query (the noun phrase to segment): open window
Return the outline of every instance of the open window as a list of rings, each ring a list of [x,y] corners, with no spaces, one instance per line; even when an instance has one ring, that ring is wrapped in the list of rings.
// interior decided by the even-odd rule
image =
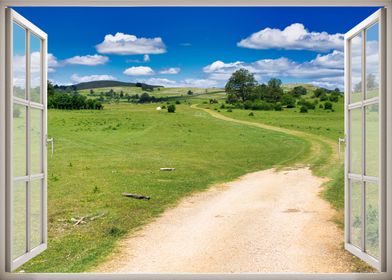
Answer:
[[[345,127],[347,144],[346,151],[345,186],[345,248],[352,253],[380,271],[385,271],[385,196],[385,159],[386,149],[385,134],[386,128],[385,113],[385,97],[386,93],[385,66],[385,9],[380,9],[345,35],[345,54],[346,58],[345,73]]]
[[[11,9],[7,9],[7,137],[7,184],[6,188],[7,202],[7,250],[6,254],[8,271],[12,271],[46,249],[47,245],[46,226],[46,191],[47,187],[46,164],[46,94],[47,80],[46,69],[47,35],[42,31]]]

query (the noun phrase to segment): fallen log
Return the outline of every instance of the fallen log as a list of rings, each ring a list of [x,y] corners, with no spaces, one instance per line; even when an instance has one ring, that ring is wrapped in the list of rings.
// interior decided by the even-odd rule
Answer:
[[[148,196],[141,195],[129,193],[122,193],[123,196],[137,199],[144,200],[148,200],[151,198]]]
[[[160,171],[173,171],[176,169],[174,168],[160,168]]]

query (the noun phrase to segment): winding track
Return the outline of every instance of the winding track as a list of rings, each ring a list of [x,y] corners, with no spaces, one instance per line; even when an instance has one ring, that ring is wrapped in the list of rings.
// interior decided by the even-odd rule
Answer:
[[[327,202],[320,198],[319,193],[326,179],[314,176],[308,167],[296,165],[294,169],[277,171],[272,169],[247,174],[235,181],[215,186],[206,191],[186,197],[175,207],[167,211],[154,221],[119,243],[118,250],[111,255],[109,261],[96,268],[97,272],[284,272],[350,272],[350,256],[341,249],[342,232],[331,220],[335,212]],[[320,156],[325,156],[332,153],[322,153],[326,146],[332,149],[337,146],[332,141],[313,135],[283,128],[229,118],[211,110],[194,107],[222,120],[249,125],[302,137],[306,137],[312,144],[310,156],[305,161],[309,163],[317,162]],[[327,163],[333,164],[337,156],[332,154]]]

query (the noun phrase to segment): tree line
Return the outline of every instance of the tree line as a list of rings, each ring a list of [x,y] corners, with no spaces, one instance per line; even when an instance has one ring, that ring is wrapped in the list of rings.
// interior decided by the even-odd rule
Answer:
[[[282,86],[282,81],[275,78],[270,79],[267,84],[259,84],[252,73],[245,69],[239,69],[232,74],[225,86],[225,90],[227,94],[227,102],[239,108],[255,110],[274,110],[279,111],[285,108],[293,108],[300,107],[300,112],[305,113],[311,109],[322,108],[328,110],[333,110],[333,106],[332,102],[338,102],[339,98],[342,94],[339,89],[331,90],[323,88],[317,88],[313,93],[312,100],[302,98],[308,94],[308,90],[302,86],[297,86],[288,92],[285,92]],[[320,104],[320,102],[324,102],[324,104]]]
[[[94,99],[90,99],[80,94],[76,91],[74,91],[70,88],[65,88],[63,89],[59,87],[54,86],[51,82],[48,82],[47,93],[48,101],[47,99],[49,109],[55,109],[78,110],[86,109],[95,110],[99,110],[103,109],[103,104],[99,101]]]

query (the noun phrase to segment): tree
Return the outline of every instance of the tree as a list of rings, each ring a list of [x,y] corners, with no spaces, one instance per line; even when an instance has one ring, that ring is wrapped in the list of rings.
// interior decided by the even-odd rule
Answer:
[[[254,88],[257,84],[253,74],[248,71],[249,70],[243,69],[239,69],[233,73],[225,86],[225,90],[228,95],[228,101],[232,103],[240,100],[244,102],[248,100]]]
[[[49,97],[54,95],[55,91],[55,89],[53,85],[49,80],[47,83],[47,96]]]
[[[168,105],[167,109],[169,113],[175,113],[176,107],[174,104],[169,104],[171,105]]]
[[[305,87],[301,86],[297,86],[293,88],[290,92],[294,97],[299,97],[303,95],[306,95],[307,93],[307,89]]]
[[[144,92],[146,93],[141,94],[140,99],[139,97],[139,102],[141,103],[145,103],[150,102],[151,99],[148,93]]]
[[[326,90],[323,88],[316,88],[318,89],[314,90],[314,96],[318,98],[319,97],[326,94]]]
[[[187,94],[189,95],[193,95],[193,92],[190,90],[188,90]]]
[[[332,110],[333,108],[333,104],[330,102],[325,102],[324,107],[325,110]]]

